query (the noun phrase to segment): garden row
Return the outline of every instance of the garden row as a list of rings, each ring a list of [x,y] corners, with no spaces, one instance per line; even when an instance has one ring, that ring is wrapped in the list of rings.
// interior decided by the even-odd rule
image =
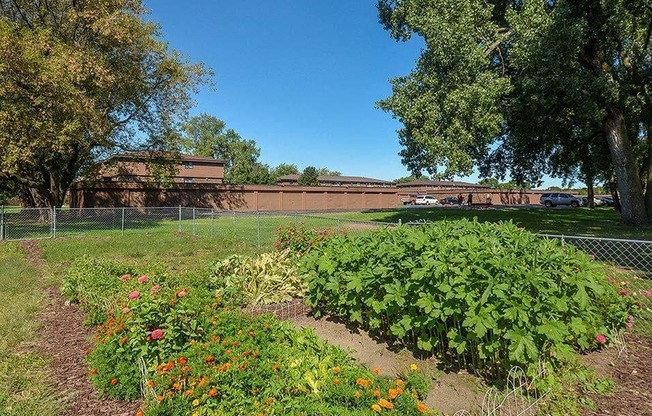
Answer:
[[[416,370],[392,379],[354,363],[343,351],[324,342],[308,330],[298,330],[270,315],[253,317],[240,312],[245,305],[285,301],[305,294],[316,315],[325,313],[342,317],[354,325],[444,358],[489,378],[501,378],[515,364],[533,371],[542,359],[553,366],[573,357],[575,352],[597,348],[611,340],[615,332],[634,323],[641,301],[607,276],[606,270],[584,253],[539,238],[507,222],[499,225],[463,220],[425,227],[350,233],[311,230],[301,226],[279,229],[275,251],[252,258],[234,256],[214,263],[212,272],[175,276],[157,263],[141,271],[110,261],[86,258],[75,261],[64,281],[63,294],[88,312],[88,324],[99,325],[96,347],[88,356],[91,381],[106,396],[130,399],[146,397],[141,413],[149,415],[204,414],[419,414],[432,412],[422,404],[429,386],[425,376]]]

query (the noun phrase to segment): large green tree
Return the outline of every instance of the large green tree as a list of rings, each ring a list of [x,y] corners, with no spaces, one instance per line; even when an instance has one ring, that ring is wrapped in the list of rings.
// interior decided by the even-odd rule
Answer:
[[[260,151],[254,140],[243,139],[239,134],[232,129],[227,129],[223,121],[214,116],[206,114],[202,114],[190,118],[184,127],[183,149],[186,151],[199,156],[211,157],[225,160],[225,182],[232,184],[264,184],[271,183],[273,179],[270,174],[269,167],[259,161]]]
[[[409,76],[393,79],[393,95],[379,103],[380,108],[393,113],[404,125],[399,132],[403,162],[415,172],[424,169],[439,176],[468,175],[474,166],[481,166],[487,174],[510,172],[517,181],[536,184],[543,173],[571,176],[575,171],[590,184],[597,177],[614,176],[618,186],[624,222],[634,224],[643,222],[652,215],[652,145],[649,135],[651,76],[650,36],[652,32],[652,8],[643,0],[546,0],[528,2],[509,0],[380,0],[378,4],[380,20],[396,39],[405,40],[414,34],[421,35],[427,44]]]
[[[0,179],[13,183],[29,196],[28,200],[37,205],[60,206],[71,183],[89,166],[97,160],[116,152],[127,150],[167,150],[175,148],[173,133],[189,108],[197,85],[207,79],[207,72],[202,66],[187,63],[178,52],[170,50],[160,37],[159,26],[142,17],[146,13],[141,0],[0,0]]]

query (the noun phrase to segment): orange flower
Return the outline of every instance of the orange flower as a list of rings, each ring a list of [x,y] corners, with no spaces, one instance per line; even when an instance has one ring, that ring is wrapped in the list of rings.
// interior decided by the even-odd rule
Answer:
[[[339,374],[341,372],[341,368],[338,366],[337,366],[333,368],[333,372],[336,374]]]
[[[250,352],[246,351],[245,351],[241,354],[245,357],[248,357],[250,354]]]
[[[205,360],[206,363],[209,364],[213,364],[215,361],[215,357],[212,355],[208,355]]]
[[[397,387],[401,388],[404,387],[404,383],[401,379],[397,379],[395,383]]]
[[[164,370],[169,371],[173,369],[175,364],[174,363],[173,361],[170,361],[165,365]]]
[[[379,413],[383,410],[381,408],[378,404],[373,404],[371,407],[371,409],[375,412]]]
[[[182,387],[181,383],[177,382],[175,382],[172,387],[175,390],[179,391],[183,388]]]
[[[186,365],[188,360],[187,359],[186,357],[182,356],[183,357],[179,357],[178,362],[181,366],[185,366]]]
[[[253,357],[256,358],[260,355],[259,354],[257,351],[253,351]]]
[[[273,403],[274,402],[274,398],[270,396],[266,399],[265,404],[269,405]]]
[[[146,386],[149,387],[153,388],[155,385],[155,384],[154,380],[149,380],[146,382]]]
[[[339,385],[340,384],[340,380],[339,378],[335,378],[333,381],[334,386],[335,385]]]
[[[201,389],[201,387],[205,387],[207,384],[207,379],[204,377],[202,377],[198,385]]]
[[[118,384],[118,382],[119,382],[117,378],[113,378],[110,383],[110,384],[114,386]]]
[[[360,398],[362,395],[362,393],[358,390],[356,390],[354,394],[354,395],[356,398]]]
[[[379,390],[374,390],[373,395],[375,398],[379,398],[381,394]]]
[[[375,375],[379,375],[380,371],[380,369],[378,368],[374,368],[372,371],[373,374]]]
[[[400,393],[399,393],[398,389],[389,389],[388,396],[390,400],[392,400],[396,398]]]
[[[95,368],[91,370],[90,373],[91,375],[95,375],[98,374],[98,369]]]
[[[381,407],[391,410],[394,407],[392,403],[386,400],[381,398],[378,403]]]
[[[425,404],[423,403],[418,403],[417,406],[417,411],[420,413],[425,413],[427,410],[427,408]]]
[[[156,399],[158,403],[162,402],[165,398],[165,397],[161,395],[159,395],[159,397],[158,395]]]
[[[195,392],[191,389],[190,389],[186,391],[185,390],[184,395],[189,397],[193,395],[194,393]]]
[[[280,367],[279,364],[274,364],[273,369],[275,371],[279,371]]]
[[[123,337],[120,342],[121,342],[122,345],[126,344],[127,340],[128,342],[128,337]]]
[[[144,416],[144,413],[142,409],[140,409],[136,412],[135,416]]]
[[[218,390],[216,388],[212,388],[208,391],[208,395],[211,397],[215,397],[218,393]]]
[[[369,381],[363,378],[359,378],[356,380],[356,384],[357,384],[360,386],[365,388],[368,387],[369,383]]]

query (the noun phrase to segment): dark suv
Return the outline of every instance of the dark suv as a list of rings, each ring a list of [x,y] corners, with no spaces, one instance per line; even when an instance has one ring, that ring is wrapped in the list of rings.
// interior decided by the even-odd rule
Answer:
[[[580,198],[570,194],[566,193],[543,193],[540,198],[540,203],[548,207],[553,207],[559,205],[569,205],[575,208],[580,206],[582,202]]]

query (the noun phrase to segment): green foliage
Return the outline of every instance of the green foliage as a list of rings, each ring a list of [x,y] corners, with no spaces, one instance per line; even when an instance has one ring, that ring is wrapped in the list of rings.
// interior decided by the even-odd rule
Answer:
[[[197,86],[205,81],[208,73],[201,65],[191,65],[176,51],[169,50],[167,43],[161,40],[158,25],[143,17],[147,13],[141,0],[128,1],[77,2],[68,0],[52,2],[19,0],[4,4],[0,9],[0,110],[0,177],[33,194],[35,203],[60,207],[71,183],[101,156],[119,149],[173,149],[177,146],[175,130],[180,119],[185,117],[192,101],[191,96]]]
[[[318,178],[319,174],[316,168],[312,166],[309,166],[304,169],[302,173],[298,179],[298,184],[304,186],[318,186],[319,182]]]
[[[309,289],[307,297],[309,304],[324,312],[344,317],[354,324],[379,332],[425,351],[434,352],[472,367],[478,373],[494,376],[503,374],[514,365],[530,366],[537,363],[540,358],[562,360],[571,356],[573,351],[595,348],[597,334],[610,334],[611,328],[623,328],[635,308],[632,297],[618,294],[618,288],[608,283],[604,270],[587,255],[569,246],[562,247],[555,241],[542,239],[509,223],[493,224],[463,220],[441,222],[429,227],[374,231],[369,233],[334,237],[304,256],[302,271],[307,274]]]
[[[316,245],[335,235],[335,231],[330,228],[319,229],[312,227],[308,227],[302,222],[285,226],[279,226],[277,230],[276,242],[274,246],[275,250],[280,251],[288,250],[292,253],[298,255],[302,255],[308,252]]]
[[[239,305],[256,305],[287,302],[299,297],[303,297],[305,290],[305,285],[297,270],[296,263],[289,255],[289,250],[261,254],[253,258],[239,255],[233,255],[223,260],[219,260],[214,264],[212,273],[210,277],[213,285],[217,287],[216,293],[230,302]]]
[[[190,118],[184,127],[184,147],[186,151],[196,155],[225,160],[225,182],[232,184],[266,184],[272,182],[268,166],[263,164],[259,161],[260,151],[254,140],[245,140],[236,132],[232,129],[227,129],[223,121],[213,116],[206,114],[201,115]]]

